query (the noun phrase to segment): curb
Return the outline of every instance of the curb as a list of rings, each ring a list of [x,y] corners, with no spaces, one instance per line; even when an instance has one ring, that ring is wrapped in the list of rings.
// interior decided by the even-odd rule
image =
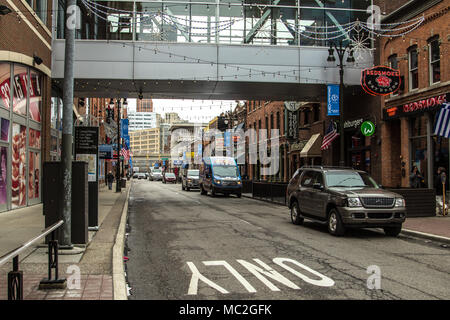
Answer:
[[[122,213],[121,219],[116,237],[115,243],[113,247],[113,256],[112,260],[113,270],[113,300],[128,300],[126,280],[125,279],[125,274],[123,262],[124,245],[125,235],[126,218],[127,218],[129,194],[131,190],[131,184],[127,192],[125,204]]]
[[[413,236],[419,238],[430,240],[438,242],[442,242],[448,244],[450,244],[450,238],[440,236],[421,232],[408,229],[402,229],[401,234],[406,235]]]

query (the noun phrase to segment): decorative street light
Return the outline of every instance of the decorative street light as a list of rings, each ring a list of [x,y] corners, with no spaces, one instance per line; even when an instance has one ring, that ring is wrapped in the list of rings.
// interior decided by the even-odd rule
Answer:
[[[342,39],[339,44],[339,48],[335,43],[330,42],[329,55],[327,59],[328,62],[332,63],[336,61],[334,54],[335,49],[338,55],[339,61],[338,67],[340,68],[340,87],[339,110],[339,121],[340,143],[340,159],[339,166],[345,166],[345,148],[344,125],[344,105],[343,101],[344,91],[344,55],[348,50],[348,54],[346,62],[349,63],[354,63],[355,59],[353,55],[353,48],[349,43],[344,47]]]

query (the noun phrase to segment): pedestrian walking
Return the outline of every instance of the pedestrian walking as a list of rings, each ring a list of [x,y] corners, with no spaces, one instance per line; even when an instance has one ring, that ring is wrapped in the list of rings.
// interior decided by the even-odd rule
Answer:
[[[109,190],[112,190],[112,184],[115,178],[111,171],[109,171],[108,175],[107,173],[107,178],[108,186]]]
[[[413,166],[409,179],[410,181],[410,187],[415,188],[419,188],[421,187],[421,183],[424,178],[418,170],[417,166]]]
[[[438,167],[437,172],[434,179],[434,187],[436,191],[436,213],[438,213],[442,215],[444,214],[444,192],[446,192],[448,188],[448,179],[445,168],[443,167]]]

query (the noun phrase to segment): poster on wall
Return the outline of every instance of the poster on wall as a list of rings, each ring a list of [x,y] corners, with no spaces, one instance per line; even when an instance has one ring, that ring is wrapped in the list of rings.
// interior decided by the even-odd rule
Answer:
[[[1,107],[9,109],[10,103],[10,76],[11,68],[9,63],[0,63],[0,105]]]
[[[19,65],[14,65],[13,94],[13,112],[26,116],[27,98],[27,85],[28,81],[27,68],[23,67]]]
[[[6,204],[7,198],[7,156],[8,148],[3,146],[0,149],[0,205],[2,205]]]
[[[29,145],[30,147],[40,149],[41,145],[40,131],[32,129],[29,129]]]
[[[40,172],[39,170],[40,166],[40,153],[34,152],[30,152],[29,155],[29,183],[28,181],[29,186],[28,195],[29,199],[35,199],[39,198],[39,194]]]
[[[97,155],[93,154],[77,154],[76,157],[76,161],[83,161],[88,163],[88,182],[96,182],[97,180]]]
[[[1,135],[0,139],[3,141],[9,141],[9,129],[10,121],[7,119],[1,118]]]
[[[12,182],[11,189],[12,187],[12,201],[11,199],[12,208],[15,208],[26,205],[26,127],[18,124],[13,124],[12,131],[12,172],[11,176]]]
[[[41,75],[33,71],[30,71],[30,96],[29,111],[31,119],[40,123],[41,119],[41,108],[42,100],[41,79],[42,79]]]

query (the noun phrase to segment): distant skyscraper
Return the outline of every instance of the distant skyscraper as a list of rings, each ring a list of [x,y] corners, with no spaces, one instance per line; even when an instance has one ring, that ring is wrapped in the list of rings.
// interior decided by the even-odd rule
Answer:
[[[153,103],[152,99],[138,99],[137,102],[136,108],[136,112],[153,112]]]

